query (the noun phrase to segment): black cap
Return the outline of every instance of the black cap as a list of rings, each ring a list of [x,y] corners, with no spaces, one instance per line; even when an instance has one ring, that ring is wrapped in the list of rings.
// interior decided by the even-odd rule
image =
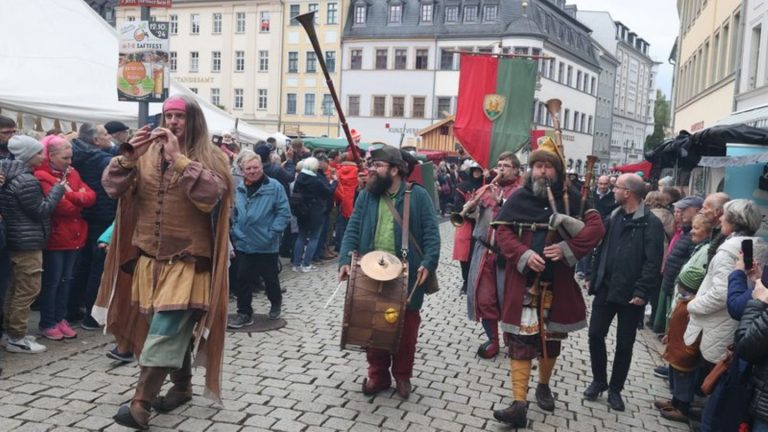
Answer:
[[[122,131],[126,131],[130,129],[128,126],[123,123],[119,121],[110,121],[105,124],[104,127],[110,135]]]
[[[407,165],[403,159],[400,149],[384,144],[378,144],[380,145],[371,146],[369,149],[372,161],[382,161],[397,166],[403,170],[407,169]]]

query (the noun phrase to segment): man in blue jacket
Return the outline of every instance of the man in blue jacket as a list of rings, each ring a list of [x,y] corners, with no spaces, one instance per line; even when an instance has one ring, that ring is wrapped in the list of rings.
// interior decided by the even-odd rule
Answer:
[[[235,329],[253,324],[253,309],[251,305],[255,282],[260,278],[263,280],[271,306],[269,313],[269,319],[277,319],[281,316],[282,297],[278,273],[278,253],[280,237],[290,220],[291,215],[288,200],[283,187],[279,182],[265,175],[260,156],[256,154],[249,154],[241,161],[244,177],[236,189],[231,235],[238,261],[237,282],[237,315],[229,320],[228,327]]]
[[[364,394],[371,395],[390,388],[391,383],[390,366],[395,380],[398,394],[407,399],[411,391],[410,379],[412,374],[420,319],[419,311],[422,305],[425,292],[424,283],[430,275],[435,275],[440,249],[440,237],[433,202],[423,187],[414,184],[411,191],[409,218],[409,230],[416,245],[409,244],[408,263],[408,293],[411,299],[407,305],[399,348],[393,355],[388,350],[368,348],[366,354],[368,365],[368,377],[363,381],[362,390]],[[365,189],[359,193],[342,241],[339,263],[339,280],[346,280],[350,274],[351,256],[354,252],[360,256],[374,250],[381,250],[400,256],[401,246],[401,227],[385,202],[390,199],[401,219],[404,212],[404,199],[406,191],[405,179],[408,168],[399,149],[386,145],[371,150],[368,172],[368,181]],[[420,248],[424,255],[417,253]]]

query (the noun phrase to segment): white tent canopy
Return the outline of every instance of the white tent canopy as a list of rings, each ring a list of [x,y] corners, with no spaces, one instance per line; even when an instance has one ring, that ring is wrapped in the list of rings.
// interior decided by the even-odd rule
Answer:
[[[82,0],[0,0],[0,7],[3,23],[0,27],[0,72],[0,108],[7,117],[21,112],[25,117],[42,117],[44,125],[53,124],[54,119],[69,122],[87,122],[104,123],[111,120],[118,120],[136,128],[138,122],[138,103],[118,102],[116,86],[118,51],[117,33]],[[185,94],[195,97],[203,109],[210,131],[235,130],[235,118],[204,100],[179,83],[172,80],[170,94]],[[270,134],[241,120],[237,129],[241,140],[253,142],[275,136],[279,141],[285,137],[281,134]],[[151,104],[150,115],[160,112],[160,104]]]

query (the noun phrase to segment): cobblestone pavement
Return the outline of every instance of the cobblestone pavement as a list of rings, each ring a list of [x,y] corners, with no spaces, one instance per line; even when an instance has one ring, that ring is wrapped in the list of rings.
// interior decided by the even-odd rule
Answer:
[[[223,384],[224,408],[217,408],[201,396],[202,368],[194,378],[196,394],[191,404],[152,419],[152,430],[209,431],[470,431],[510,431],[492,418],[492,410],[511,404],[507,359],[501,355],[494,360],[482,360],[474,355],[482,335],[481,325],[466,321],[465,298],[457,295],[460,277],[459,265],[451,261],[453,229],[446,223],[442,223],[443,249],[438,275],[443,291],[425,300],[411,398],[405,402],[390,390],[372,398],[361,395],[360,388],[366,369],[363,353],[340,350],[338,344],[344,294],[337,295],[329,308],[322,308],[336,284],[336,263],[324,264],[318,273],[293,274],[287,265],[282,275],[286,292],[283,308],[287,326],[275,332],[228,335]],[[121,366],[105,357],[111,338],[94,332],[81,331],[77,339],[64,342],[44,342],[50,350],[38,356],[4,353],[0,365],[6,370],[0,380],[0,431],[93,430],[121,431],[126,429],[113,424],[112,419],[119,405],[130,399],[138,371],[136,364]],[[566,341],[551,383],[557,399],[556,412],[547,414],[532,403],[529,412],[529,428],[538,431],[651,431],[687,430],[687,426],[662,419],[651,404],[654,398],[668,395],[664,381],[652,375],[652,368],[660,363],[659,345],[648,330],[640,331],[624,396],[627,410],[622,413],[609,410],[604,396],[593,402],[583,401],[581,394],[591,380],[586,330],[582,330]],[[261,294],[254,300],[256,312],[267,313],[268,301]],[[610,333],[609,353],[610,359],[614,332]],[[529,399],[533,401],[534,371]]]

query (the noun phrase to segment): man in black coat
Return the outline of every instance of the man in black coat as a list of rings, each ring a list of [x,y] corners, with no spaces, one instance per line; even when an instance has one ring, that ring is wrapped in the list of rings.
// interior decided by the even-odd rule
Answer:
[[[597,187],[595,191],[592,195],[593,208],[595,208],[601,215],[604,219],[610,215],[611,213],[618,205],[615,200],[614,195],[610,188],[610,177],[604,175],[597,178]]]
[[[608,401],[612,409],[622,412],[625,408],[621,395],[631,363],[633,346],[636,336],[637,324],[644,312],[644,307],[657,281],[663,257],[664,230],[661,221],[642,204],[646,186],[641,177],[635,174],[623,174],[618,179],[614,188],[614,194],[619,207],[606,220],[606,234],[601,245],[596,252],[589,292],[594,297],[589,327],[589,342],[593,381],[584,393],[585,399],[594,400],[604,391],[608,390]],[[610,384],[607,379],[607,355],[605,339],[615,316],[618,316],[616,339],[616,350]]]

